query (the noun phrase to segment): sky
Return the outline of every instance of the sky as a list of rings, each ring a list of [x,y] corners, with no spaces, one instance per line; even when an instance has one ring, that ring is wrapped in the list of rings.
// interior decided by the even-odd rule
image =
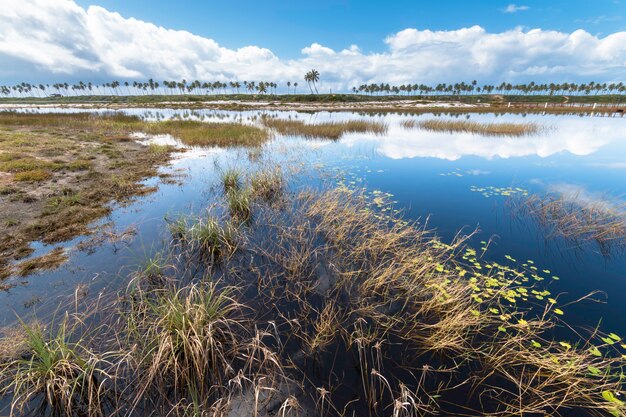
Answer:
[[[316,68],[321,74],[321,87],[340,91],[366,82],[413,83],[433,83],[477,80],[482,83],[515,82],[626,81],[626,0],[484,1],[384,1],[319,0],[315,2],[280,0],[263,1],[243,0],[218,1],[164,0],[0,0],[0,84],[24,81],[32,82],[138,80],[144,79],[233,80],[300,81],[307,69]]]

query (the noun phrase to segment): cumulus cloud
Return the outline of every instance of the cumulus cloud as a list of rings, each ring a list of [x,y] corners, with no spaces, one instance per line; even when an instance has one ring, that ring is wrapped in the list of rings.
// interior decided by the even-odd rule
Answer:
[[[525,30],[518,28],[499,33],[490,33],[478,26],[455,30],[435,31],[420,29],[406,29],[388,36],[381,52],[365,53],[354,44],[340,51],[315,43],[302,49],[297,59],[281,59],[270,50],[259,46],[247,46],[237,49],[224,48],[217,41],[179,30],[172,30],[133,18],[127,18],[98,6],[82,8],[72,0],[23,0],[10,2],[0,9],[0,77],[4,80],[44,81],[134,79],[240,80],[299,81],[307,70],[315,67],[320,73],[325,92],[329,88],[336,90],[368,82],[413,83],[433,83],[476,79],[481,82],[520,81],[586,81],[592,78],[596,81],[619,81],[626,71],[626,32],[617,32],[604,37],[597,37],[583,30],[567,33],[537,29]],[[523,6],[510,5],[520,11]]]
[[[503,12],[506,13],[515,13],[519,11],[525,11],[529,9],[529,7],[524,5],[520,5],[520,6],[514,4],[510,4],[505,8],[504,7]]]

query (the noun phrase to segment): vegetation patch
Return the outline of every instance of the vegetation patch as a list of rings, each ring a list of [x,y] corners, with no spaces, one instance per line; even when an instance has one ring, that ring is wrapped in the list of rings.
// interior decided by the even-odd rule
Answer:
[[[140,264],[126,290],[74,317],[44,332],[27,326],[27,354],[3,359],[3,394],[15,410],[29,412],[44,404],[57,412],[90,415],[141,415],[147,408],[173,415],[224,415],[244,410],[244,415],[287,415],[297,409],[308,415],[450,415],[460,408],[464,415],[520,415],[531,414],[622,415],[626,410],[622,400],[625,345],[619,335],[592,329],[586,335],[561,324],[565,306],[540,283],[550,279],[550,271],[520,263],[510,256],[501,262],[484,259],[488,244],[483,241],[482,254],[468,245],[468,235],[447,244],[417,223],[409,223],[393,213],[379,216],[390,202],[378,192],[376,200],[344,186],[322,192],[302,192],[280,209],[261,207],[246,226],[210,216],[182,217],[170,222],[171,244]],[[198,262],[197,252],[219,256],[220,264]],[[97,327],[73,331],[87,322]],[[95,312],[102,322],[89,318]]]
[[[524,136],[537,134],[546,129],[535,123],[482,123],[470,121],[446,120],[406,120],[401,123],[407,129],[416,128],[433,131],[453,133],[469,133],[490,136]]]
[[[336,122],[327,122],[310,124],[297,120],[293,120],[265,117],[262,120],[263,125],[274,130],[283,135],[296,136],[301,136],[311,139],[327,139],[336,140],[349,133],[366,133],[383,134],[387,132],[387,125],[381,122],[362,120],[355,120]]]
[[[624,206],[617,206],[606,200],[600,199],[586,199],[579,195],[564,195],[551,193],[541,196],[533,194],[521,200],[512,202],[514,209],[529,216],[545,229],[547,237],[560,237],[578,244],[595,241],[602,254],[608,256],[616,249],[623,249],[626,245],[626,212]]]
[[[24,275],[39,268],[38,261],[47,262],[53,259],[44,257],[13,268],[9,264],[30,254],[29,243],[36,240],[48,243],[63,242],[90,231],[90,224],[109,213],[108,204],[113,201],[126,201],[131,197],[155,190],[140,183],[144,178],[156,175],[158,166],[168,161],[171,149],[167,147],[143,146],[130,139],[129,135],[141,122],[137,118],[114,114],[100,116],[85,114],[23,114],[4,112],[0,116],[0,172],[7,173],[0,191],[0,223],[7,231],[0,236],[0,256],[5,278],[11,271]],[[67,259],[64,254],[56,260]]]
[[[29,259],[21,262],[16,265],[15,268],[18,276],[25,276],[42,271],[56,269],[68,260],[68,256],[65,250],[61,247],[57,247],[45,255]]]

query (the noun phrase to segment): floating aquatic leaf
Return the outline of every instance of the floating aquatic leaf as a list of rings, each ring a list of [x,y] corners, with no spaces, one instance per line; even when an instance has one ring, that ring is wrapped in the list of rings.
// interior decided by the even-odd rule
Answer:
[[[601,357],[601,353],[599,349],[596,347],[594,346],[589,349],[590,354],[597,357]]]
[[[531,345],[536,348],[540,348],[542,345],[538,342],[534,340],[531,340]]]
[[[589,373],[594,376],[598,376],[602,373],[600,369],[596,367],[590,365],[587,369],[588,369]]]
[[[559,315],[563,315],[564,313],[561,309],[557,308],[555,308],[554,311],[554,313]]]
[[[605,338],[601,338],[602,341],[609,345],[611,345],[615,344],[615,341],[612,339],[608,337],[603,337]]]
[[[616,341],[620,341],[621,339],[622,338],[617,335],[618,334],[613,333],[609,333],[608,336],[610,338]]]
[[[610,402],[619,406],[623,406],[624,402],[616,397],[613,392],[606,390],[602,392],[602,396],[605,400]]]
[[[498,331],[502,332],[506,332],[508,330],[503,326],[499,326],[498,329]]]
[[[567,349],[571,349],[571,344],[570,344],[567,342],[562,341],[560,342],[559,343],[559,344]]]

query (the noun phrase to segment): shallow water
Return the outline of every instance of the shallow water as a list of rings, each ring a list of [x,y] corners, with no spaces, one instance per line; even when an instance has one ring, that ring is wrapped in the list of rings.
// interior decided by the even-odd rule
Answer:
[[[212,122],[229,121],[256,123],[261,114],[300,119],[306,122],[373,118],[390,126],[387,135],[349,134],[338,141],[316,140],[278,136],[263,147],[260,165],[282,165],[292,191],[338,183],[389,194],[407,218],[418,219],[432,228],[448,242],[461,230],[468,232],[478,228],[473,244],[493,239],[484,257],[501,263],[509,256],[521,261],[531,260],[541,269],[561,278],[550,283],[552,294],[561,294],[559,305],[567,304],[597,290],[603,293],[564,308],[568,323],[594,327],[601,319],[604,330],[626,335],[626,304],[623,299],[626,288],[626,255],[616,249],[607,258],[593,242],[582,245],[547,236],[547,232],[532,220],[511,210],[509,193],[519,197],[526,193],[544,195],[549,192],[591,201],[601,199],[619,207],[624,204],[626,172],[626,120],[618,118],[541,115],[458,115],[453,118],[484,122],[534,122],[546,127],[539,135],[516,137],[485,137],[473,134],[433,132],[402,127],[402,120],[452,116],[384,114],[371,116],[352,113],[241,112],[130,109],[122,111],[154,120],[176,117]],[[130,271],[161,248],[167,240],[165,217],[181,213],[199,213],[216,202],[220,192],[219,181],[221,169],[234,166],[255,167],[247,149],[201,149],[181,153],[161,172],[178,174],[179,184],[162,183],[158,178],[146,180],[147,185],[158,185],[158,192],[116,208],[102,223],[111,223],[117,232],[132,228],[136,233],[130,240],[101,244],[88,251],[77,249],[77,244],[90,238],[83,237],[64,244],[71,252],[70,263],[56,271],[43,273],[19,280],[24,283],[0,295],[4,323],[14,322],[15,316],[34,311],[40,315],[51,315],[73,295],[77,284],[87,284],[92,297],[105,289],[124,288]],[[36,254],[45,253],[50,247],[36,245]],[[44,111],[76,111],[72,109],[45,109]]]

